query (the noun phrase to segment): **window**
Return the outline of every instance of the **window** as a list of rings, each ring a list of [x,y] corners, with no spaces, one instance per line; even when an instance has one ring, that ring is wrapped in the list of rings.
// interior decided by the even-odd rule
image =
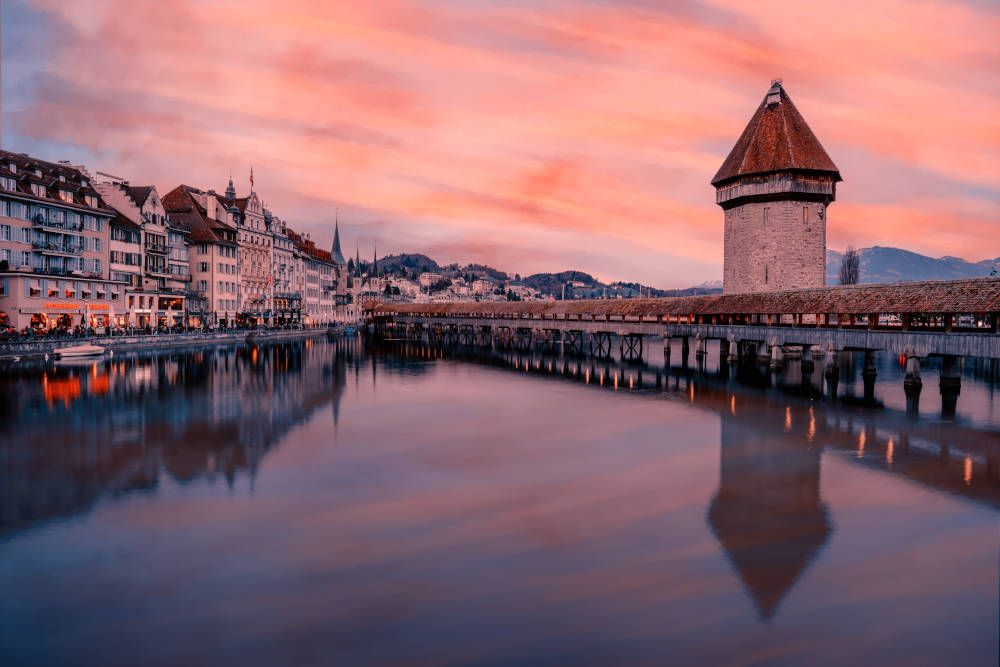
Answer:
[[[63,288],[65,298],[69,299],[71,298],[75,298],[76,294],[76,290],[74,282],[67,282]]]
[[[0,225],[0,240],[11,241],[11,227],[8,225]]]
[[[8,295],[8,283],[7,279],[0,279],[0,297],[4,297]]]
[[[42,184],[32,183],[30,187],[33,194],[40,197],[45,197],[45,188]]]
[[[769,280],[769,276],[768,265],[765,264],[765,284],[768,284]]]
[[[90,194],[86,194],[84,198],[88,206],[96,208],[97,206],[97,196]]]
[[[210,266],[208,262],[200,262],[199,265],[199,271],[202,272],[207,272],[210,270]]]
[[[803,223],[804,224],[808,224],[808,207],[803,207],[802,211]]]
[[[769,209],[770,208],[766,207],[763,210],[763,223],[766,227],[769,221]]]
[[[71,191],[60,189],[59,192],[60,199],[71,204],[74,200],[73,195]]]
[[[32,297],[37,297],[41,296],[42,290],[41,286],[40,281],[36,280],[26,281],[25,284],[27,296]]]
[[[58,297],[59,293],[59,290],[55,281],[46,281],[47,290],[46,292],[48,297],[52,298],[54,297]]]
[[[98,285],[96,291],[96,300],[106,300],[106,287],[103,285]]]

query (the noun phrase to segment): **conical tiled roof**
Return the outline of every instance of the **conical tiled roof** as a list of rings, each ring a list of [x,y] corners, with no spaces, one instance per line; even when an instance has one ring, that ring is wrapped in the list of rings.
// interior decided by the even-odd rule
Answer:
[[[787,170],[800,170],[832,172],[837,181],[842,180],[839,171],[782,86],[780,81],[775,81],[712,181],[714,185],[745,175]]]

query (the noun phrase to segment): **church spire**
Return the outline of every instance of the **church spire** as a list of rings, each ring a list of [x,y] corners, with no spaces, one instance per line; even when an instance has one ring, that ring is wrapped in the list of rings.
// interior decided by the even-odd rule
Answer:
[[[373,258],[372,277],[378,277],[377,250],[377,242],[374,242],[374,253]]]
[[[338,265],[345,265],[346,261],[341,250],[341,244],[339,236],[339,214],[337,214],[335,218],[335,233],[331,253],[333,262]]]
[[[225,196],[227,200],[236,200],[236,193],[231,172],[230,174],[228,185],[225,192]]]

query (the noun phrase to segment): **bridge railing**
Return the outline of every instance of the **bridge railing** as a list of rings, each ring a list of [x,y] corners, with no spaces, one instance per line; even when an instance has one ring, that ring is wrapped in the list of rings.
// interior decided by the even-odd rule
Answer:
[[[828,313],[714,314],[687,314],[631,315],[568,313],[532,313],[528,312],[498,313],[423,313],[416,311],[397,313],[392,310],[381,311],[376,309],[370,314],[373,319],[391,319],[401,317],[428,319],[531,320],[539,321],[633,323],[694,324],[740,326],[762,326],[788,328],[816,328],[910,332],[977,333],[1000,333],[1000,313],[902,313],[898,312],[858,314]]]

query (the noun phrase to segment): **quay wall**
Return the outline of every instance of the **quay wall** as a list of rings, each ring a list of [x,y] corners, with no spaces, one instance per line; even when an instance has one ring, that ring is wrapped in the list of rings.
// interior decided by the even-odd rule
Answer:
[[[86,344],[100,345],[113,351],[171,349],[190,346],[228,345],[248,342],[248,335],[252,342],[265,342],[306,339],[326,336],[326,328],[273,331],[261,330],[225,332],[164,334],[131,336],[98,336],[0,343],[0,359],[9,359],[13,357],[29,358],[52,354],[56,348]]]

